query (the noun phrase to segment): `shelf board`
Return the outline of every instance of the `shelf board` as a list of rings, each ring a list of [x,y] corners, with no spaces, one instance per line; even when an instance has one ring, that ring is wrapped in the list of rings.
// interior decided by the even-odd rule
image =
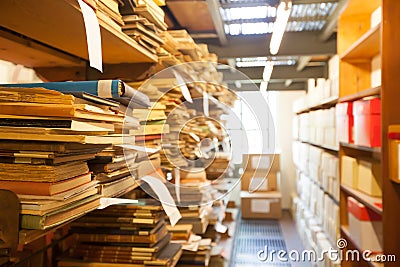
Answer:
[[[349,231],[349,227],[344,225],[343,224],[340,228],[342,234],[342,238],[343,237],[353,245],[356,249],[362,253],[362,249],[359,246],[354,240],[351,236],[351,235]],[[383,266],[383,264],[376,262],[369,261],[368,264],[373,267],[379,267]]]
[[[380,24],[372,28],[368,31],[355,42],[341,55],[341,59],[350,62],[364,62],[369,59],[380,53],[380,32],[381,26]]]
[[[321,101],[317,104],[313,105],[303,109],[294,112],[297,114],[305,113],[310,111],[319,109],[328,108],[335,106],[338,101],[338,97],[336,96],[332,96]]]
[[[340,146],[353,149],[356,150],[368,152],[375,154],[381,154],[381,148],[379,147],[369,147],[357,145],[343,142],[340,142]]]
[[[381,86],[376,86],[378,87],[371,88],[361,91],[357,92],[357,93],[346,96],[339,98],[339,101],[337,102],[346,102],[358,100],[366,97],[373,96],[380,96],[381,92]]]
[[[339,152],[339,148],[337,147],[335,147],[327,145],[319,144],[307,141],[297,140],[295,141],[297,141],[318,147],[322,149],[328,150],[334,152]]]
[[[46,46],[76,57],[84,60],[88,60],[88,55],[85,30],[82,13],[76,0],[62,0],[58,1],[48,0],[44,0],[39,4],[33,2],[35,1],[23,0],[19,1],[5,0],[0,2],[0,8],[2,12],[0,19],[0,24],[6,29],[18,33]],[[105,64],[130,63],[153,62],[157,62],[157,56],[151,53],[141,46],[134,40],[128,36],[119,29],[113,26],[112,22],[100,16],[98,18],[101,33],[103,62]],[[38,60],[32,67],[43,67],[41,60]],[[31,54],[19,55],[29,59]]]
[[[375,204],[378,204],[382,205],[382,198],[368,196],[368,195],[361,192],[346,185],[342,184],[341,185],[341,189],[349,195],[353,197],[360,202],[372,210],[379,214],[383,214],[383,209],[380,207]]]
[[[338,205],[339,205],[339,200],[336,199],[332,194],[325,190],[321,184],[317,181],[313,179],[312,179],[307,175],[305,175],[310,181],[316,185],[326,194]],[[300,172],[303,172],[300,170],[299,168]]]

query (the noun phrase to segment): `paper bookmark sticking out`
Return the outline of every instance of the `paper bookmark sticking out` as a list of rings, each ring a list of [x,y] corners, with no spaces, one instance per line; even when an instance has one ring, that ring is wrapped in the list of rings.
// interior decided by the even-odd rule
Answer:
[[[157,195],[157,196],[161,203],[168,217],[169,217],[170,223],[173,227],[182,217],[179,211],[176,206],[175,202],[172,197],[165,184],[157,178],[150,176],[145,176],[141,178],[141,180],[147,183],[150,187]]]
[[[175,190],[177,198],[177,201],[180,202],[181,202],[180,197],[180,169],[176,168],[174,168],[175,184]]]
[[[118,145],[116,146],[122,147],[127,149],[131,149],[136,150],[141,152],[145,152],[151,154],[158,152],[161,149],[159,148],[152,148],[143,146],[139,146],[126,144],[121,144],[123,145]]]
[[[89,61],[91,67],[95,68],[101,72],[103,72],[102,65],[102,54],[101,39],[100,28],[98,20],[96,15],[93,9],[87,4],[81,0],[77,0],[81,9],[84,21],[86,33],[86,37],[88,49]]]
[[[100,198],[100,207],[97,208],[99,209],[103,209],[111,205],[124,204],[137,204],[138,202],[138,200],[129,199],[117,198],[111,198],[104,197]]]
[[[191,98],[190,92],[186,84],[186,83],[183,78],[177,71],[173,70],[172,70],[174,74],[178,84],[181,89],[183,95],[187,102],[193,103],[192,96]]]
[[[207,92],[203,91],[203,107],[204,115],[208,117],[209,117],[209,105],[208,96]]]

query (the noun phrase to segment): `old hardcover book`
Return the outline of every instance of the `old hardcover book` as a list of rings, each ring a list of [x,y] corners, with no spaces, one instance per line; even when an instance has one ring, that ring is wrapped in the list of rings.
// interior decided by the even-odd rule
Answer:
[[[114,197],[123,193],[129,190],[131,190],[137,187],[137,183],[133,177],[129,175],[130,176],[110,182],[106,183],[103,183],[99,185],[99,193],[104,197]]]
[[[97,184],[97,181],[92,181],[90,182],[82,185],[67,191],[51,196],[29,195],[19,194],[18,196],[21,202],[26,201],[66,201],[70,199],[78,196],[85,193],[89,190],[93,189]]]
[[[34,140],[24,141],[14,140],[0,140],[0,151],[8,151],[19,152],[26,151],[33,152],[31,151],[40,152],[45,152],[51,156],[45,158],[51,158],[56,156],[56,154],[81,153],[96,153],[106,148],[110,144],[101,144],[103,145],[95,144],[82,144],[78,143],[58,142],[32,141]]]
[[[134,138],[133,136],[113,135],[93,135],[95,136],[80,134],[50,134],[47,130],[37,131],[32,131],[31,129],[27,132],[23,132],[19,129],[15,129],[15,127],[5,127],[0,129],[0,139],[8,140],[29,141],[37,141],[60,142],[66,142],[86,144],[96,144],[100,145],[109,144],[107,145],[116,144],[121,144],[125,142],[134,143]]]
[[[70,190],[79,186],[87,183],[91,181],[91,173],[88,173],[68,179],[67,179],[56,182],[40,182],[18,181],[8,181],[0,180],[0,188],[13,191],[17,194],[24,194],[41,195],[50,196],[64,192]]]
[[[84,242],[107,242],[120,243],[118,242],[127,243],[147,243],[151,244],[156,243],[166,236],[168,232],[166,228],[167,227],[163,227],[156,232],[156,233],[144,236],[144,235],[121,234],[103,233],[86,233],[77,233],[79,241]]]
[[[20,181],[43,182],[57,182],[88,173],[89,169],[86,162],[78,161],[57,165],[52,166],[44,165],[18,164],[0,163],[0,180],[13,181]]]
[[[74,154],[52,157],[50,156],[54,156],[54,154],[50,154],[30,152],[15,153],[9,152],[4,152],[0,151],[0,163],[7,163],[22,164],[20,163],[35,165],[58,165],[64,163],[75,161],[86,161],[94,158],[96,154]]]
[[[100,206],[100,197],[97,195],[95,195],[82,200],[47,214],[41,216],[35,215],[27,215],[25,214],[21,215],[21,219],[20,223],[22,229],[35,229],[42,230],[53,227],[73,219],[89,212],[95,209]]]
[[[114,132],[114,124],[110,123],[98,122],[87,121],[77,120],[66,118],[37,117],[27,116],[5,115],[0,115],[0,126],[13,127],[22,127],[26,128],[29,127],[51,129],[58,130],[64,130],[88,132]]]
[[[95,187],[93,183],[93,187],[79,194],[64,201],[54,200],[26,200],[22,199],[20,200],[21,206],[21,214],[43,215],[44,214],[60,208],[67,205],[98,193],[98,191]]]

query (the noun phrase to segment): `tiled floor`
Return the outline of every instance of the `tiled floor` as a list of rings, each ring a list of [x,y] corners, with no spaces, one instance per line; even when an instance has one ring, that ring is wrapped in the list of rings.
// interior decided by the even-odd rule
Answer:
[[[277,254],[273,254],[272,250],[277,252],[281,250],[285,251],[296,250],[301,251],[303,248],[297,233],[293,222],[288,212],[284,212],[283,216],[281,220],[239,220],[236,232],[234,250],[232,261],[232,267],[250,267],[254,266],[289,267],[307,267],[312,266],[308,263],[294,263],[283,262],[278,259]],[[267,253],[260,253],[260,249]]]

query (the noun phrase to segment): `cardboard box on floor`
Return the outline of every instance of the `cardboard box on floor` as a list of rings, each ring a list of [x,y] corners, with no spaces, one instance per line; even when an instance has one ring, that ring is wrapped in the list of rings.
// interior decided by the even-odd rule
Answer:
[[[244,191],[255,192],[259,192],[278,191],[278,180],[280,177],[280,172],[275,172],[269,173],[266,171],[262,171],[250,170],[243,173],[241,177],[241,190]]]
[[[250,193],[246,191],[241,191],[241,208],[242,218],[249,219],[280,219],[282,215],[281,200],[282,196],[280,192],[275,191],[273,192],[262,192]]]
[[[280,155],[278,154],[243,154],[243,158],[242,163],[244,172],[246,172],[254,170],[269,170],[271,173],[280,171]]]

